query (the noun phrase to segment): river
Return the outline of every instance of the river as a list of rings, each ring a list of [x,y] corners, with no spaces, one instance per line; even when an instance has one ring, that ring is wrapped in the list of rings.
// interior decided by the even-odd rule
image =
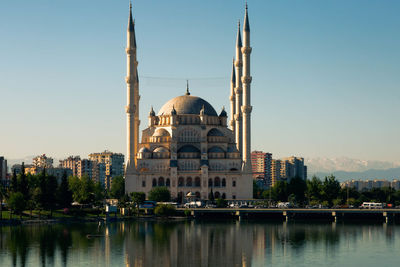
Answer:
[[[7,226],[0,227],[0,266],[128,266],[219,266],[380,266],[399,266],[400,258],[400,226],[392,224],[307,223],[291,222],[274,222],[266,223],[258,221],[252,222],[241,221],[205,222],[194,221],[186,222],[140,222],[134,221],[103,224],[90,223],[84,224],[66,224]],[[88,238],[87,234],[96,235]]]

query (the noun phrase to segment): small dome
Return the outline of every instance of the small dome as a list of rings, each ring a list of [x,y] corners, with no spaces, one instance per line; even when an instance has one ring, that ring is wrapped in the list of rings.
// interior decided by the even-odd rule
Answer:
[[[210,116],[218,116],[214,108],[206,101],[202,98],[190,95],[182,95],[184,96],[179,96],[172,99],[165,103],[158,113],[159,116],[165,114],[163,115],[171,114],[171,110],[175,109],[175,110],[178,115],[185,114],[189,114],[198,115],[204,105],[204,114]]]
[[[154,153],[168,153],[169,151],[167,148],[163,147],[158,147],[154,149],[153,152]]]
[[[208,133],[207,136],[224,136],[222,132],[215,128],[211,129]]]
[[[200,150],[197,148],[191,145],[186,145],[182,147],[178,150],[178,153],[200,153]]]
[[[224,150],[221,148],[217,146],[213,146],[215,147],[211,147],[208,151],[208,153],[224,153]]]
[[[159,137],[170,136],[169,132],[163,128],[158,128],[160,129],[157,129],[153,135],[155,137]]]
[[[148,148],[144,147],[142,147],[139,151],[139,153],[142,153],[151,152]]]
[[[227,114],[224,107],[223,107],[221,112],[219,116],[220,117],[227,117]]]

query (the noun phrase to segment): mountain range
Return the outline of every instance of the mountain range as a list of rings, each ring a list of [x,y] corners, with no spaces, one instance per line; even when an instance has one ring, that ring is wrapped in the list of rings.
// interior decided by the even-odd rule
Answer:
[[[308,176],[309,178],[315,175],[321,178],[333,174],[338,180],[342,181],[352,179],[359,179],[363,180],[372,179],[386,179],[391,180],[400,178],[400,163],[396,162],[369,160],[362,160],[343,157],[341,158],[335,158],[331,159],[327,158],[320,158],[306,159],[305,163],[308,167]]]

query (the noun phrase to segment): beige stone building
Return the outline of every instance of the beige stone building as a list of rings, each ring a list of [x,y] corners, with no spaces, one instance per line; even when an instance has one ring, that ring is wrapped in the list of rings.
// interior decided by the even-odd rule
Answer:
[[[236,48],[236,60],[233,67],[230,99],[232,120],[228,129],[227,112],[223,109],[218,115],[214,108],[203,98],[191,95],[188,85],[185,94],[171,99],[164,104],[157,114],[152,107],[149,116],[148,127],[142,131],[142,138],[139,144],[139,83],[137,71],[135,30],[131,10],[129,17],[127,50],[127,104],[126,108],[127,118],[127,152],[126,171],[125,175],[127,192],[139,191],[147,193],[153,188],[159,186],[169,187],[172,197],[180,201],[190,192],[194,193],[199,199],[207,199],[212,191],[215,198],[240,199],[252,199],[251,138],[250,123],[251,119],[250,90],[251,79],[250,72],[250,29],[246,6],[243,30],[243,45],[239,26],[237,37]]]

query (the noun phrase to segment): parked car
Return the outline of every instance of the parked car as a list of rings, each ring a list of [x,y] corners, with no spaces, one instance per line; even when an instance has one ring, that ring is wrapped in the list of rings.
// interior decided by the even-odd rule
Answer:
[[[290,202],[280,202],[277,204],[277,208],[291,208],[292,206]]]
[[[184,206],[186,208],[199,208],[203,206],[201,201],[193,201],[191,202],[185,203]]]

